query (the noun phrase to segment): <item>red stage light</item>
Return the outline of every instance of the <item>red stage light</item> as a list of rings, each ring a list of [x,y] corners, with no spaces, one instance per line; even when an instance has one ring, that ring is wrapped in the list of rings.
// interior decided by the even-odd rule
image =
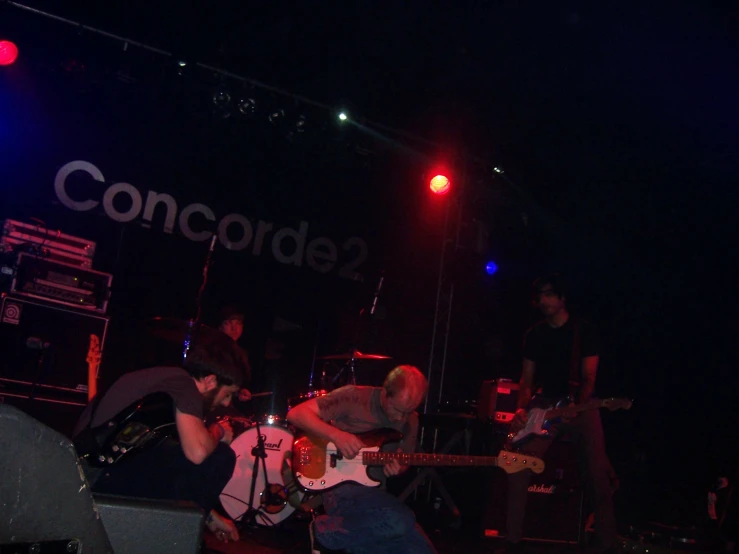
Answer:
[[[4,40],[0,42],[0,66],[5,66],[10,65],[15,62],[18,56],[18,48],[14,43],[9,41]]]
[[[439,195],[443,195],[449,192],[451,184],[449,179],[445,176],[440,174],[433,177],[430,181],[430,188],[433,193]]]

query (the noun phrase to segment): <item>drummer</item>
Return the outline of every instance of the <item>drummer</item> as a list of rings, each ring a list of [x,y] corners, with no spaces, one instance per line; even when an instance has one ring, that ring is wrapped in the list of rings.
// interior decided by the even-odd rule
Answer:
[[[240,364],[243,370],[243,382],[245,386],[250,382],[252,374],[247,352],[237,343],[242,336],[244,329],[244,312],[234,305],[226,305],[219,311],[218,329],[233,340],[240,357]],[[252,398],[249,389],[243,388],[239,391],[238,400],[244,402],[248,401]]]

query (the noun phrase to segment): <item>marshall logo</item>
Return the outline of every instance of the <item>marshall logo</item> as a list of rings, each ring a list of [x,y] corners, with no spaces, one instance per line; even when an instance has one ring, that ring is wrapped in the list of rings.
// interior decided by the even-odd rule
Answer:
[[[553,494],[556,489],[556,485],[545,486],[547,485],[537,485],[536,484],[528,486],[528,492],[532,493],[549,494]]]
[[[281,445],[284,439],[280,439],[277,443],[269,443],[266,435],[261,435],[262,440],[264,441],[264,446],[266,451],[267,450],[280,451]],[[258,445],[254,445],[255,448]]]

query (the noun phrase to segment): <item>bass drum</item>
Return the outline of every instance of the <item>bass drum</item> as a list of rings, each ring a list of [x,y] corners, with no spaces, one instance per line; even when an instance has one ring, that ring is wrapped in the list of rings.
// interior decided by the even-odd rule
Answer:
[[[258,443],[257,429],[256,424],[238,436],[231,444],[237,458],[233,476],[220,495],[221,504],[232,519],[239,521],[248,513],[255,462],[259,462],[252,507],[256,512],[254,522],[261,526],[274,526],[286,520],[296,510],[294,505],[302,502],[305,492],[297,489],[290,470],[291,460],[294,435],[278,416],[266,416],[259,426],[264,442],[267,457],[264,461],[266,466],[267,480],[265,480],[264,469],[261,459],[255,457],[252,452]],[[290,475],[287,483],[283,477],[283,473]]]

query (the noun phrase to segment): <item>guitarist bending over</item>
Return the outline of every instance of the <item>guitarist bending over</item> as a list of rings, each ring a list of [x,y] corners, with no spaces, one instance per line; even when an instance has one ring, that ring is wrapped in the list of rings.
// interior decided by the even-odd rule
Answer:
[[[217,406],[228,406],[241,387],[242,372],[231,339],[224,336],[223,340],[195,346],[188,355],[184,368],[172,367],[156,367],[127,373],[117,380],[104,395],[99,395],[83,412],[72,435],[94,492],[137,497],[193,501],[206,512],[205,523],[220,541],[239,540],[238,531],[232,522],[213,511],[221,492],[233,475],[236,459],[234,451],[228,446],[233,438],[233,431],[225,421],[206,428],[203,417]],[[112,464],[99,468],[98,458],[122,426],[121,420],[130,414],[137,415],[133,410],[142,399],[146,408],[152,408],[149,416],[161,418],[163,426],[170,430],[169,437],[176,431],[180,441],[165,437],[134,447]],[[153,399],[166,398],[161,410]]]
[[[599,358],[599,347],[594,330],[587,322],[571,317],[566,307],[566,300],[559,274],[539,278],[533,285],[533,301],[546,318],[525,333],[522,370],[517,411],[511,425],[510,433],[515,433],[524,427],[528,419],[528,410],[535,384],[542,389],[545,405],[538,405],[539,396],[533,400],[535,407],[548,407],[569,394],[573,402],[582,403],[590,399],[594,391]],[[565,419],[558,428],[550,430],[550,439],[565,434],[574,439],[590,505],[595,514],[597,549],[603,552],[615,549],[617,540],[611,485],[612,467],[606,453],[600,414],[598,409],[580,412],[572,419]],[[509,488],[507,512],[507,550],[516,552],[522,533],[530,471],[509,474]],[[521,450],[527,454],[542,457],[552,440],[534,437],[527,440]]]
[[[312,399],[291,409],[287,416],[288,422],[314,437],[332,442],[345,459],[354,459],[364,445],[355,434],[386,428],[398,430],[404,435],[399,450],[410,454],[415,450],[418,430],[418,415],[415,411],[425,396],[428,386],[425,376],[415,367],[402,364],[388,374],[382,387],[344,386],[324,396]],[[326,514],[317,517],[312,524],[312,533],[323,547],[353,553],[422,554],[436,552],[415,520],[414,513],[394,496],[382,490],[353,483],[344,483],[323,493],[323,503]],[[380,469],[386,477],[396,475],[407,469],[394,460]]]

